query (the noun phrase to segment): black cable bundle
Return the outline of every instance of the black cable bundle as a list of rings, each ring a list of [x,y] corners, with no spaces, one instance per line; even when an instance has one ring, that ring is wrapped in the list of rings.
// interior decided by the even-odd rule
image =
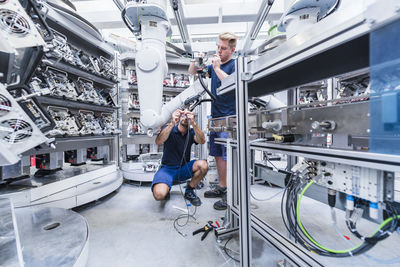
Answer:
[[[345,257],[358,255],[367,251],[380,241],[388,237],[398,226],[398,222],[400,217],[395,210],[390,204],[388,206],[392,215],[381,224],[376,232],[369,237],[363,237],[357,232],[360,237],[362,238],[363,242],[349,249],[337,250],[327,248],[321,245],[313,238],[302,224],[300,220],[299,210],[301,198],[305,192],[313,183],[313,180],[305,184],[301,178],[297,176],[292,176],[283,194],[281,205],[281,213],[286,228],[290,234],[290,235],[294,237],[296,243],[300,243],[305,248],[310,251],[324,256],[335,257]],[[351,229],[355,229],[355,224],[350,225]]]

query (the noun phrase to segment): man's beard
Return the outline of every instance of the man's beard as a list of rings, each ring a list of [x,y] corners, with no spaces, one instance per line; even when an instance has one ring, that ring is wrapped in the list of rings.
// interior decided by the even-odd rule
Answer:
[[[183,119],[180,123],[182,127],[183,126],[185,128],[189,127],[188,126],[188,122],[186,120],[186,123]]]

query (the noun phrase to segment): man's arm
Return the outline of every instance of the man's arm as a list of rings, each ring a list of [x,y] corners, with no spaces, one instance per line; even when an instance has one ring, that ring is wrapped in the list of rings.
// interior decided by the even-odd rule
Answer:
[[[213,68],[216,74],[220,81],[221,81],[227,77],[230,76],[222,70],[221,71],[220,65],[221,67],[221,60],[219,56],[215,54],[212,60]]]
[[[168,139],[172,129],[173,129],[174,125],[175,125],[178,123],[182,113],[184,112],[178,109],[172,114],[172,118],[170,123],[159,133],[155,141],[155,142],[158,146],[162,144]]]
[[[194,139],[196,143],[200,144],[204,144],[206,141],[204,133],[202,131],[194,119],[194,115],[193,112],[192,112],[185,110],[185,115],[186,115],[189,122],[192,126],[195,133]]]
[[[158,135],[156,138],[155,143],[159,146],[163,144],[168,138],[170,134],[172,129],[173,129],[174,125],[173,123],[169,123]]]
[[[189,74],[194,75],[196,75],[196,69],[197,71],[196,62],[195,60],[192,60],[190,63],[188,70]]]

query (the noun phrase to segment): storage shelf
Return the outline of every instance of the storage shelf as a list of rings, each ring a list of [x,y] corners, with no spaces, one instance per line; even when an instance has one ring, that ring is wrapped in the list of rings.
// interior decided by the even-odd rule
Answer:
[[[60,98],[47,96],[41,96],[37,98],[40,103],[45,104],[58,106],[65,107],[72,109],[81,109],[95,111],[105,112],[109,112],[111,113],[120,108],[115,106],[114,107],[97,105],[95,104],[80,102],[67,99]]]
[[[190,87],[176,87],[164,86],[163,88],[163,92],[166,93],[180,93],[184,91],[186,89]],[[137,84],[133,84],[135,85],[129,85],[129,87],[127,88],[123,88],[123,89],[131,91],[136,92],[138,91],[138,87]]]
[[[73,41],[73,43],[84,43],[86,47],[90,48],[95,51],[104,55],[108,58],[114,56],[114,51],[111,45],[107,44],[97,29],[87,21],[75,12],[59,7],[59,5],[57,9],[53,3],[52,5],[54,8],[49,8],[47,23],[52,28],[67,35],[68,40]]]
[[[107,87],[114,87],[114,85],[118,83],[96,75],[85,71],[75,66],[70,65],[64,62],[55,60],[53,59],[47,59],[42,61],[44,63],[48,66],[53,67],[57,69],[62,70],[74,75],[79,76],[92,81],[95,83],[100,84]]]
[[[369,33],[371,29],[367,24],[363,14],[359,14],[355,15],[350,12],[337,11],[323,20],[314,25],[307,30],[296,35],[278,47],[272,50],[267,52],[255,60],[248,63],[247,68],[249,72],[253,75],[252,79],[248,82],[248,93],[249,97],[260,96],[277,92],[282,90],[328,78],[351,71],[365,68],[369,66]],[[235,78],[230,78],[223,81],[218,91],[220,95],[231,91],[235,89]]]

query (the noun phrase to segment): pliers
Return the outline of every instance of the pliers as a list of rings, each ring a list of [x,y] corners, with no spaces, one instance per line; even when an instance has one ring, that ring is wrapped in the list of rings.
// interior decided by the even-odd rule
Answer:
[[[193,236],[201,232],[205,232],[204,233],[201,238],[201,242],[202,241],[205,239],[209,232],[213,231],[214,228],[208,224],[203,227],[194,231],[192,234]]]

